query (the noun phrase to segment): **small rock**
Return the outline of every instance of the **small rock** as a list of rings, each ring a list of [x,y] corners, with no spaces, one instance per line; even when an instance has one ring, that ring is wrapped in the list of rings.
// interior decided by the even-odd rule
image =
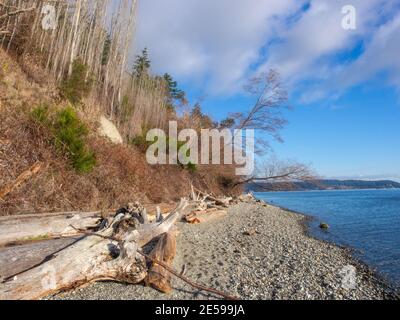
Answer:
[[[328,230],[330,228],[328,224],[324,223],[321,223],[320,226],[320,228],[324,230]]]
[[[259,233],[256,229],[251,229],[247,230],[242,234],[248,236],[252,236],[256,234],[260,234]]]

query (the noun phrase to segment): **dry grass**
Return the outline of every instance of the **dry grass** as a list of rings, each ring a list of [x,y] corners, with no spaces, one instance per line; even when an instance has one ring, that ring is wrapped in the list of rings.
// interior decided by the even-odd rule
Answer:
[[[78,174],[71,166],[68,159],[63,157],[55,148],[47,131],[31,120],[30,111],[41,102],[56,105],[66,105],[60,100],[58,92],[48,82],[42,83],[28,77],[16,62],[0,50],[0,61],[8,67],[3,73],[0,89],[0,187],[12,182],[22,172],[38,161],[44,164],[40,172],[0,201],[0,215],[39,212],[50,212],[74,210],[96,210],[118,208],[127,203],[138,200],[144,203],[155,203],[175,201],[181,197],[189,195],[191,182],[200,189],[217,194],[226,192],[221,183],[220,175],[232,176],[234,168],[223,166],[201,166],[193,173],[176,166],[151,166],[146,162],[144,154],[133,146],[125,145],[114,145],[96,135],[96,123],[93,119],[99,117],[93,104],[86,105],[78,112],[91,129],[88,145],[95,151],[97,163],[93,171],[87,174]]]

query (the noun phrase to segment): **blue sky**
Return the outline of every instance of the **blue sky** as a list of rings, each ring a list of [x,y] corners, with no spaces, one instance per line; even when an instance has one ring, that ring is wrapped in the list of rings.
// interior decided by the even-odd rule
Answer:
[[[274,155],[282,159],[290,159],[309,164],[321,175],[328,177],[373,179],[388,178],[400,180],[400,127],[398,123],[400,116],[400,0],[315,0],[309,1],[275,0],[188,0],[147,0],[139,4],[137,33],[135,43],[136,51],[148,46],[152,59],[153,71],[159,73],[168,72],[174,75],[192,102],[200,101],[205,111],[217,119],[222,119],[230,112],[243,111],[251,107],[253,100],[242,91],[243,85],[252,75],[273,68],[280,73],[290,95],[290,104],[293,108],[285,113],[289,123],[281,133],[284,140],[283,144],[271,140]],[[351,4],[356,10],[356,30],[344,30],[341,23],[343,18],[342,7]]]

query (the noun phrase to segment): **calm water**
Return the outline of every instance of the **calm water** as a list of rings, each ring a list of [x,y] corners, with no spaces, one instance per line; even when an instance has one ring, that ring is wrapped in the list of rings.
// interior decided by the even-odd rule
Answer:
[[[379,271],[384,276],[397,286],[400,286],[400,189],[391,189],[389,190],[367,190],[333,191],[289,192],[263,193],[256,193],[257,197],[273,204],[309,215],[315,218],[310,224],[312,234],[319,238],[357,249],[355,254],[362,260]],[[320,230],[318,225],[322,222],[327,223],[331,226],[328,232]]]

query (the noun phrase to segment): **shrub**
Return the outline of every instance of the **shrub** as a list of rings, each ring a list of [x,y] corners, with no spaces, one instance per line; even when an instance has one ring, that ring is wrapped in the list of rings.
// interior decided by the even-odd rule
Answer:
[[[193,173],[197,171],[198,169],[197,165],[190,162],[189,162],[187,166],[186,167],[189,171]]]
[[[141,134],[138,135],[133,138],[129,139],[128,140],[129,143],[137,147],[140,151],[144,153],[146,152],[148,148],[152,143],[147,141],[147,138],[146,140],[148,130],[146,126],[142,126],[142,130]]]
[[[32,118],[36,121],[44,125],[48,126],[49,122],[49,109],[47,105],[40,105],[33,109],[33,110],[31,114]]]
[[[93,82],[92,78],[89,76],[88,78],[88,67],[79,60],[75,60],[73,64],[72,72],[70,76],[66,80],[62,82],[61,87],[61,91],[65,98],[69,100],[73,104],[77,104],[81,102],[81,100],[89,94],[91,90]]]
[[[145,152],[146,152],[149,146],[150,146],[150,142],[147,141],[145,135],[141,134],[142,135],[138,135],[130,140],[129,142],[133,145],[137,147],[140,151]]]
[[[219,180],[220,185],[224,187],[225,188],[231,188],[234,184],[234,178],[227,176],[219,176],[218,180]]]
[[[165,139],[166,149],[167,155],[170,154],[170,147],[176,149],[179,153],[183,154],[188,159],[190,155],[190,149],[185,147],[186,142],[181,141],[177,141],[177,140],[167,136]],[[141,134],[129,140],[129,142],[139,148],[139,151],[146,152],[148,148],[153,142],[149,142],[146,138],[148,130],[144,127]],[[196,172],[198,168],[197,169],[197,165],[190,162],[186,165],[183,165],[178,159],[178,165],[183,169],[185,168],[191,172]]]
[[[85,142],[88,132],[86,127],[79,118],[72,107],[67,107],[57,112],[52,111],[46,106],[37,106],[32,112],[33,119],[43,125],[51,131],[54,144],[55,144],[56,148],[68,156],[75,170],[81,173],[90,172],[96,164],[94,153],[87,148]]]

